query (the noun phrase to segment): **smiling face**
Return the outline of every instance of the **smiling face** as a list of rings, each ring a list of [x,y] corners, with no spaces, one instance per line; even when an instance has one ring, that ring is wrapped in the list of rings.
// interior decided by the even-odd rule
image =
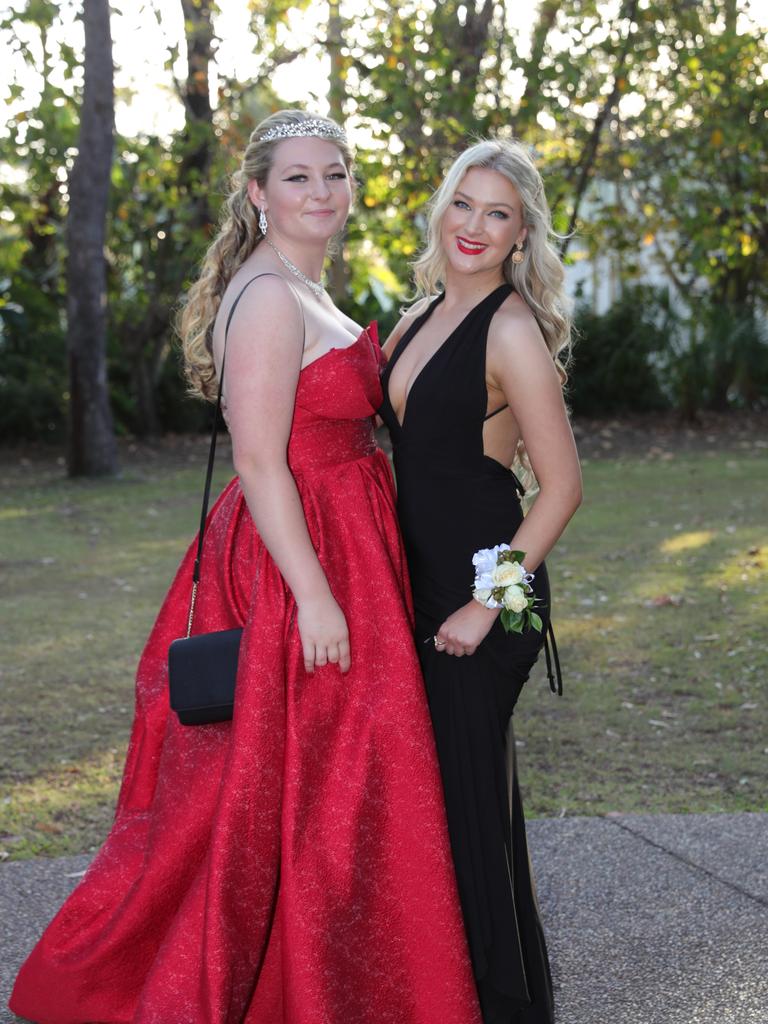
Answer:
[[[503,279],[502,268],[514,245],[524,241],[526,234],[521,201],[517,190],[505,176],[497,171],[479,167],[469,169],[460,182],[442,219],[440,236],[448,270],[461,274],[486,274]]]
[[[281,140],[274,148],[272,165],[263,187],[253,180],[248,183],[248,193],[255,206],[266,211],[270,234],[277,243],[282,238],[301,243],[326,242],[344,226],[349,210],[352,196],[350,178],[340,150],[331,140],[315,137],[300,137]]]

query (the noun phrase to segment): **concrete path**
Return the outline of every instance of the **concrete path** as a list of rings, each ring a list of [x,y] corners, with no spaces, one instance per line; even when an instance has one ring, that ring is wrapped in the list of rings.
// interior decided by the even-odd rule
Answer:
[[[678,815],[545,819],[529,822],[529,839],[554,972],[559,1024],[768,1024],[768,815],[740,814],[736,815]],[[0,965],[0,1004],[4,1009],[14,972],[42,928],[88,864],[87,856],[10,863],[0,866],[0,919],[4,935]],[[0,1024],[19,1020],[0,1008]]]

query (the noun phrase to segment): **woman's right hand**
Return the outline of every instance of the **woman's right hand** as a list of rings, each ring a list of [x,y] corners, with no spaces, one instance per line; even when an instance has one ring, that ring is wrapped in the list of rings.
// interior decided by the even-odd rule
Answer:
[[[302,645],[305,669],[308,673],[329,663],[338,665],[343,674],[349,670],[351,662],[348,628],[344,614],[331,593],[321,598],[304,600],[298,606],[298,627]]]

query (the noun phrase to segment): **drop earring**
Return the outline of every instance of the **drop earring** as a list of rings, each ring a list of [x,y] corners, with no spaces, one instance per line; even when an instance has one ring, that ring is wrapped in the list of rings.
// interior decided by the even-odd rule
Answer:
[[[259,209],[258,225],[262,235],[266,236],[268,228],[268,224],[266,214],[263,208]]]
[[[524,259],[524,255],[522,243],[516,242],[511,257],[512,262],[518,265],[522,263]]]

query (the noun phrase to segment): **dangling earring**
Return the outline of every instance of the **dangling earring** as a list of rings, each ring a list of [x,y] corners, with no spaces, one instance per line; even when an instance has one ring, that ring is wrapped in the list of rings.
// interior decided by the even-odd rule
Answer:
[[[259,213],[258,224],[262,235],[266,236],[268,228],[268,224],[266,214],[263,208],[259,208]]]
[[[511,257],[512,262],[518,265],[522,263],[524,259],[524,255],[522,243],[516,242]]]

